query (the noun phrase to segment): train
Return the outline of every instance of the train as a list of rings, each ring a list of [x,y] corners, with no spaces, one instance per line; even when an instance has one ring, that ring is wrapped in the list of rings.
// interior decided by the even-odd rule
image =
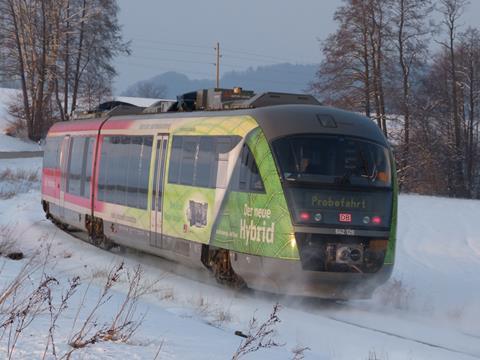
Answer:
[[[83,114],[83,118],[53,124],[46,137],[42,172],[41,201],[46,217],[62,228],[85,233],[92,244],[107,249],[116,246],[132,248],[208,272],[221,283],[279,294],[330,299],[369,299],[377,287],[387,281],[393,269],[395,254],[398,192],[394,159],[390,145],[380,129],[372,120],[359,114],[322,105],[314,96],[271,92],[258,94],[238,88],[197,90],[178,97],[177,101],[156,103],[146,109],[125,104]]]

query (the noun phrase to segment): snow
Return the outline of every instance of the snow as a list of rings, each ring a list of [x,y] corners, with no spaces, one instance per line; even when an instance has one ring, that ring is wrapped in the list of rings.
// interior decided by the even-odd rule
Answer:
[[[17,89],[0,88],[0,129],[3,134],[3,129],[8,126],[8,104],[11,100],[12,102],[18,94],[19,93]]]
[[[112,100],[120,101],[132,104],[137,106],[144,107],[148,107],[156,102],[161,100],[168,101],[174,101],[170,99],[163,99],[145,98],[133,97],[119,96],[115,96]]]
[[[131,252],[122,254],[100,250],[62,231],[45,219],[40,204],[38,184],[7,200],[0,200],[0,225],[15,229],[16,247],[27,254],[27,259],[21,261],[3,260],[1,287],[39,250],[51,246],[49,261],[45,271],[61,282],[54,292],[57,296],[66,288],[68,279],[79,274],[83,284],[59,323],[55,338],[59,353],[69,351],[67,343],[78,306],[86,290],[88,294],[79,317],[84,320],[88,309],[92,308],[104,280],[105,272],[123,259],[130,270],[140,263],[144,271],[144,282],[158,281],[153,290],[140,300],[137,311],[146,315],[141,326],[128,343],[99,342],[73,353],[74,357],[93,359],[130,357],[134,359],[153,358],[161,345],[159,359],[224,359],[232,356],[242,339],[234,334],[235,330],[247,331],[249,321],[253,315],[260,320],[266,319],[276,301],[282,305],[275,339],[286,346],[251,353],[247,359],[265,359],[292,358],[291,349],[298,345],[307,346],[306,359],[367,359],[372,353],[381,359],[468,359],[480,357],[480,314],[478,308],[480,301],[479,271],[480,201],[460,200],[401,194],[399,201],[399,221],[396,265],[392,279],[371,300],[342,303],[326,303],[314,300],[276,297],[272,295],[233,291],[207,280],[197,281],[189,270],[179,267],[183,277],[170,271],[177,266],[153,256]],[[15,354],[18,358],[40,357],[43,353],[49,323],[48,316],[36,318],[21,338]],[[121,281],[115,288],[112,299],[99,315],[99,323],[107,322],[114,314],[127,289],[126,281]],[[7,167],[17,169],[39,169],[39,159],[0,160],[0,173]],[[397,304],[386,301],[383,292],[392,290],[395,281],[402,281],[398,296],[410,295],[397,309]],[[5,352],[5,341],[0,341],[0,352]]]
[[[40,146],[33,142],[20,139],[5,135],[6,128],[10,125],[12,120],[10,115],[8,113],[8,106],[11,101],[15,100],[19,93],[19,91],[15,89],[0,88],[0,152],[23,151],[37,151],[41,150]]]
[[[247,332],[249,322],[253,316],[261,322],[267,318],[277,301],[282,307],[278,315],[281,321],[276,327],[275,338],[283,346],[251,353],[244,359],[293,359],[291,351],[295,346],[307,346],[306,359],[336,360],[365,359],[472,359],[480,357],[480,201],[451,199],[402,194],[399,199],[398,236],[395,270],[390,281],[379,289],[371,300],[335,303],[302,298],[280,297],[263,293],[236,291],[218,285],[210,278],[156,257],[131,251],[124,253],[101,250],[62,231],[45,218],[40,202],[39,182],[41,158],[26,159],[0,159],[0,249],[6,238],[14,241],[12,246],[26,255],[25,259],[16,261],[0,256],[0,293],[27,263],[40,263],[40,268],[23,283],[23,291],[32,291],[42,278],[42,271],[58,280],[59,284],[52,287],[53,305],[58,306],[60,297],[67,290],[69,279],[79,275],[81,284],[60,317],[54,335],[59,358],[71,349],[68,342],[87,317],[98,298],[109,269],[123,261],[129,273],[139,264],[144,272],[142,279],[148,290],[137,303],[135,320],[145,316],[136,333],[128,342],[97,342],[72,352],[73,359],[101,359],[112,358],[153,359],[159,350],[158,359],[229,359],[234,354],[242,339],[234,334],[237,330]],[[47,340],[50,318],[48,311],[42,311],[21,334],[13,358],[26,359],[42,357]],[[95,316],[97,326],[92,331],[104,324],[110,323],[129,288],[125,274],[115,284],[110,299]],[[6,357],[8,348],[7,336],[0,333],[0,357]],[[21,144],[15,142],[9,151],[19,151]],[[1,178],[7,170],[17,176]],[[1,198],[2,191],[12,194],[7,198]],[[28,178],[31,173],[37,174],[37,178]]]

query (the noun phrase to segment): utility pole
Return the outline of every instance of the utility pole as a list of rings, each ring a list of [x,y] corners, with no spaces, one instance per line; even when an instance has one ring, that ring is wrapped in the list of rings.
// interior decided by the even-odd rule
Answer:
[[[219,88],[220,86],[220,60],[221,56],[220,51],[220,45],[218,41],[216,44],[216,47],[214,48],[216,51],[216,64],[215,62],[216,70],[216,88]]]

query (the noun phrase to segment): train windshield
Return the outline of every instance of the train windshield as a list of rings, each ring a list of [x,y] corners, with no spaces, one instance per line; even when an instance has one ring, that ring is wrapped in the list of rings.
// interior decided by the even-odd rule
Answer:
[[[391,187],[391,167],[388,149],[374,143],[344,136],[303,135],[287,137],[274,141],[273,145],[284,179],[293,182],[297,181],[330,184],[342,186],[379,187],[386,188]]]

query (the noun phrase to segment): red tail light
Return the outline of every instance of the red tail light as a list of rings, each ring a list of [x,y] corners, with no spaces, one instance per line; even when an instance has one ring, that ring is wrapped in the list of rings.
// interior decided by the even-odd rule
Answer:
[[[371,222],[376,225],[380,225],[382,221],[380,217],[378,216],[374,216],[373,218],[372,216]]]
[[[307,212],[300,212],[300,218],[302,221],[306,221],[310,220],[310,214]]]

